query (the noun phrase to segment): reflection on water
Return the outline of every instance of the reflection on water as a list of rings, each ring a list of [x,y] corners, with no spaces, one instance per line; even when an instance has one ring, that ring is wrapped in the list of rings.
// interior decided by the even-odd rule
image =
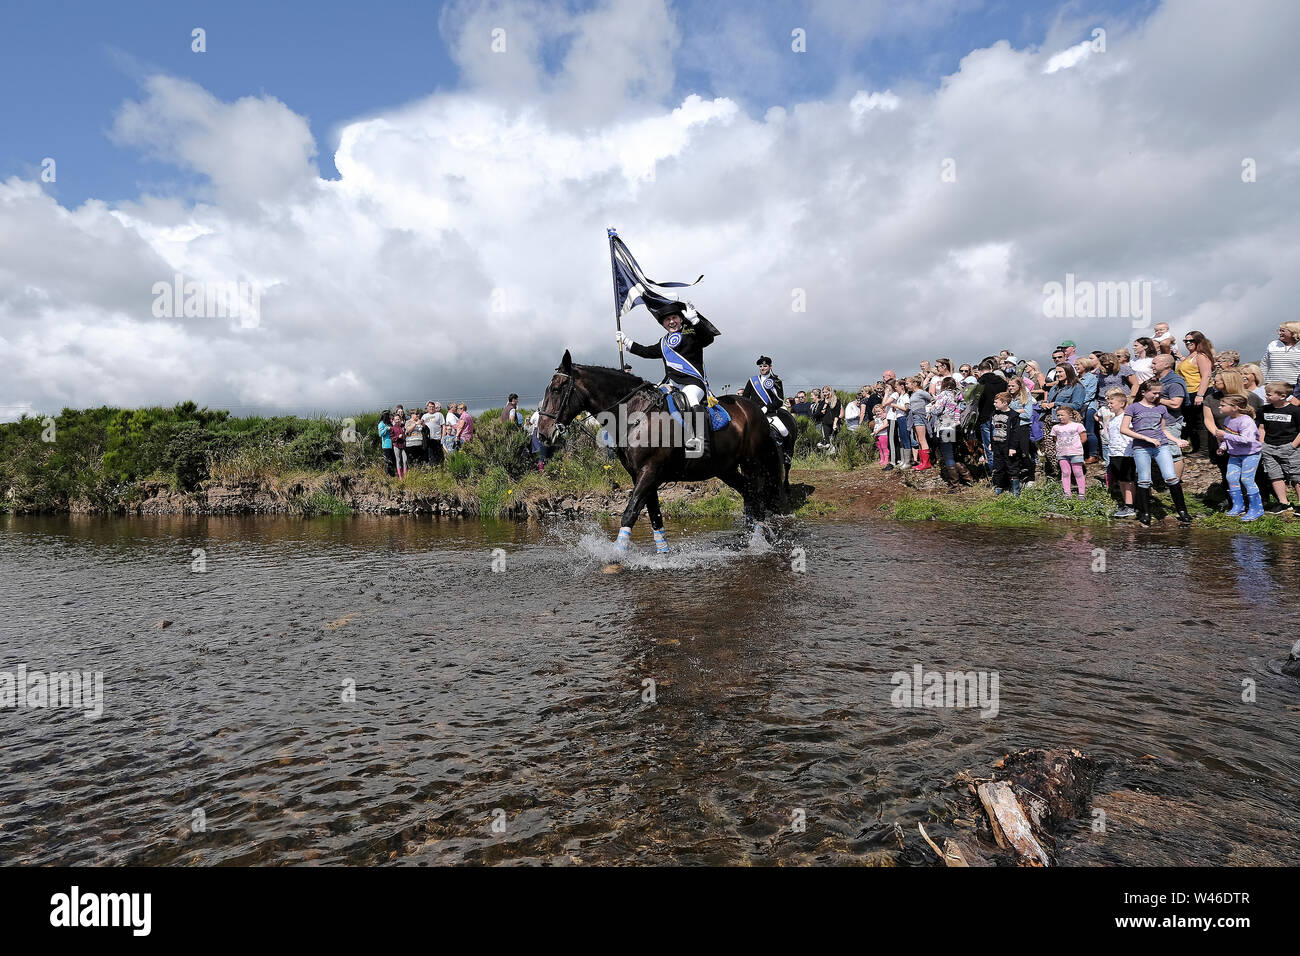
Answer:
[[[624,573],[605,576],[610,529],[407,519],[170,518],[0,518],[0,668],[103,670],[106,714],[96,722],[68,710],[0,710],[0,863],[541,862],[934,862],[915,837],[917,821],[942,828],[957,771],[984,772],[1000,754],[1025,746],[1072,746],[1109,762],[1100,797],[1114,823],[1103,836],[1083,824],[1062,845],[1065,862],[1299,862],[1295,716],[1299,685],[1276,670],[1296,632],[1297,547],[1260,538],[1146,532],[1136,528],[1005,531],[930,524],[789,524],[773,544],[724,522],[672,530],[673,557],[653,556],[646,528]],[[975,710],[893,708],[891,675],[915,667],[999,673],[998,717],[983,721]],[[796,810],[806,815],[806,833],[790,830]],[[1254,702],[1243,702],[1243,682],[1254,682]],[[1091,572],[1102,547],[1108,572]]]

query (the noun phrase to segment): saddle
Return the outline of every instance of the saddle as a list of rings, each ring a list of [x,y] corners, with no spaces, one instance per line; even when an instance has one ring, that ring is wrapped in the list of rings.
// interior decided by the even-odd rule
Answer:
[[[710,429],[716,431],[725,427],[732,421],[731,416],[719,402],[711,395],[706,398],[704,408],[708,414]],[[670,410],[674,409],[683,415],[693,412],[697,409],[690,404],[686,394],[666,383],[658,387],[664,394]]]

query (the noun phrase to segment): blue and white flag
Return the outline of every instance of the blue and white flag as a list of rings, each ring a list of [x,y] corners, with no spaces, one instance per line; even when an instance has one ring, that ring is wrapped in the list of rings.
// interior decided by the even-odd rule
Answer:
[[[665,289],[690,287],[703,279],[702,275],[692,283],[676,282],[660,282],[647,278],[625,244],[618,236],[616,230],[609,228],[607,232],[610,243],[616,310],[619,320],[638,304],[644,304],[653,314],[658,315],[661,310],[678,302],[674,296],[662,293]]]

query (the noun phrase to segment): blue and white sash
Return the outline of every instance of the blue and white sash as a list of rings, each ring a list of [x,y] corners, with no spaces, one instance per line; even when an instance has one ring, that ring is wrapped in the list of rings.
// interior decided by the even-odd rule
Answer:
[[[773,398],[769,393],[768,389],[774,387],[774,383],[771,378],[765,379],[758,375],[754,375],[749,381],[763,405],[771,405],[775,402]]]
[[[707,392],[707,382],[703,369],[698,369],[674,349],[681,343],[682,336],[680,332],[671,332],[661,339],[661,350],[666,364],[670,369],[697,379],[704,385]]]

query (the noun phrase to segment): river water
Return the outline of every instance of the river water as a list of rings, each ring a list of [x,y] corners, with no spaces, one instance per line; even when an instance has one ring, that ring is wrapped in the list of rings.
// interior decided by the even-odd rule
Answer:
[[[724,523],[692,521],[671,529],[675,556],[655,559],[642,526],[626,571],[602,575],[612,528],[408,518],[0,518],[0,671],[102,671],[103,715],[95,719],[73,709],[0,708],[0,862],[48,864],[473,863],[935,863],[916,833],[919,821],[937,838],[955,832],[959,771],[985,775],[999,755],[1027,746],[1072,746],[1106,763],[1095,804],[1107,817],[1073,823],[1061,836],[1062,863],[1299,863],[1300,683],[1278,672],[1296,636],[1300,546],[1257,538],[1129,528],[1004,530],[937,524],[791,522],[773,544]],[[894,674],[933,670],[997,674],[996,714],[969,707],[896,707]]]

